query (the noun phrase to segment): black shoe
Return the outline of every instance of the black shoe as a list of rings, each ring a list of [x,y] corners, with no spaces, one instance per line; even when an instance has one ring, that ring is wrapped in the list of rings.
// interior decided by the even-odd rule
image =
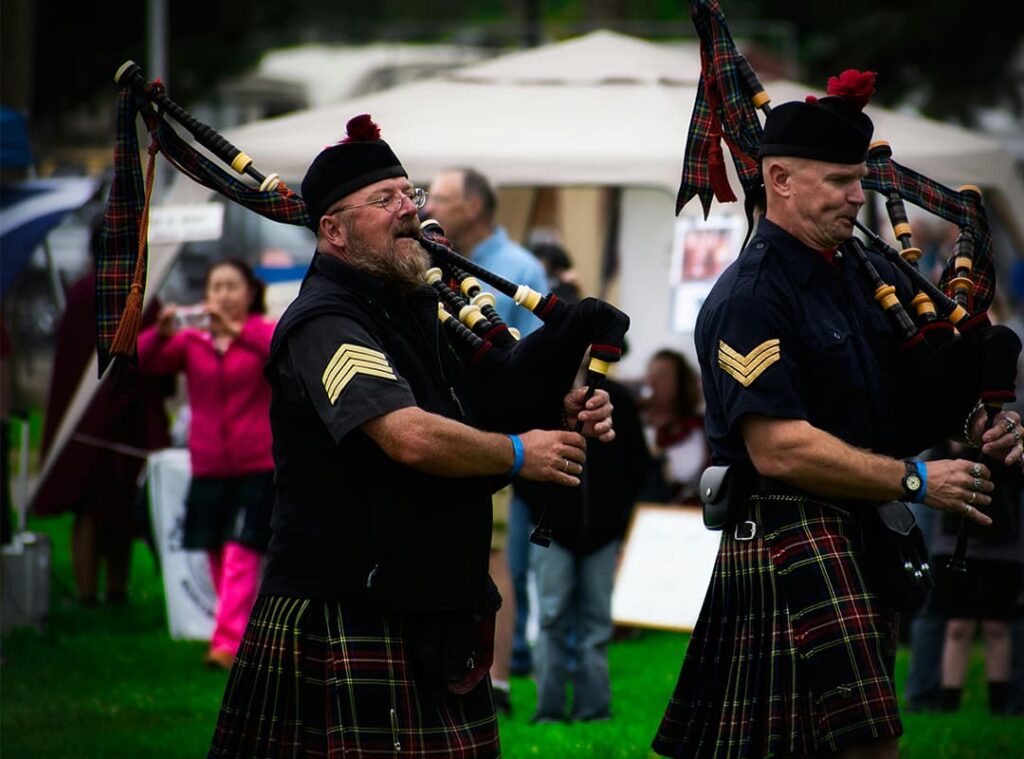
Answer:
[[[535,714],[529,721],[529,725],[560,724],[570,724],[571,720],[564,716],[555,716],[549,715]]]
[[[610,721],[612,717],[611,713],[606,711],[601,713],[584,717],[574,717],[575,720],[582,722],[603,722]]]
[[[496,688],[492,688],[493,699],[496,713],[501,716],[512,717],[512,709],[510,695],[510,690]]]

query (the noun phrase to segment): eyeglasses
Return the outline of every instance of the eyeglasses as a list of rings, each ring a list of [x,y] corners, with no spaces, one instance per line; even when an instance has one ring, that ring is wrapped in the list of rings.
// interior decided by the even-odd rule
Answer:
[[[371,205],[377,205],[386,211],[395,212],[401,208],[403,199],[408,199],[416,209],[421,209],[425,206],[427,199],[427,191],[417,187],[407,192],[390,192],[376,199],[361,203],[340,207],[330,213],[337,213],[355,208]]]

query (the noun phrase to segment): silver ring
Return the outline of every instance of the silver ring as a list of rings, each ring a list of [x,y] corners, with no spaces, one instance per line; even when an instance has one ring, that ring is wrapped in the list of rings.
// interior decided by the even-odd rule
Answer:
[[[1016,429],[1017,423],[1013,419],[1009,418],[1004,418],[1004,428],[1007,433],[1011,433]]]
[[[1020,442],[1022,437],[1020,431],[1015,429],[1012,433],[1012,436],[1015,442]]]
[[[982,470],[980,464],[975,463],[970,470],[970,475],[975,478],[979,478],[982,474]]]
[[[973,484],[972,489],[975,491],[979,491],[981,488],[981,481],[980,479],[976,477],[973,482]]]
[[[972,512],[973,512],[974,508],[973,506],[967,503],[963,504],[965,505],[964,517],[969,517]]]
[[[966,504],[974,504],[976,500],[976,497],[977,493],[972,491],[969,499]]]
[[[569,469],[569,461],[567,458],[563,458],[563,464],[562,471],[566,473],[568,473]]]

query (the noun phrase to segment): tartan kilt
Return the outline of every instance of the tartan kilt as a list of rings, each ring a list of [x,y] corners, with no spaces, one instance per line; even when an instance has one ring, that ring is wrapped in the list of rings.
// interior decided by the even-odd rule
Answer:
[[[403,617],[332,602],[276,596],[258,597],[227,684],[208,757],[332,757],[351,756],[500,757],[497,722],[488,677],[462,697],[440,687],[414,681],[403,632]]]
[[[880,606],[878,596],[868,590],[861,568],[863,547],[859,518],[844,509],[797,496],[752,495],[749,518],[758,524],[754,540],[738,541],[732,532],[724,531],[712,578],[675,687],[652,747],[664,756],[714,757],[811,756],[902,733],[894,682],[894,671],[899,615]]]

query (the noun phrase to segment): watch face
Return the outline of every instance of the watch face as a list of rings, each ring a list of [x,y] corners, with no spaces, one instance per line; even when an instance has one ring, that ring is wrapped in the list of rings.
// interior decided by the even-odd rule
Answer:
[[[921,486],[921,480],[918,474],[912,474],[905,477],[905,486],[909,491],[914,492],[918,491]]]

